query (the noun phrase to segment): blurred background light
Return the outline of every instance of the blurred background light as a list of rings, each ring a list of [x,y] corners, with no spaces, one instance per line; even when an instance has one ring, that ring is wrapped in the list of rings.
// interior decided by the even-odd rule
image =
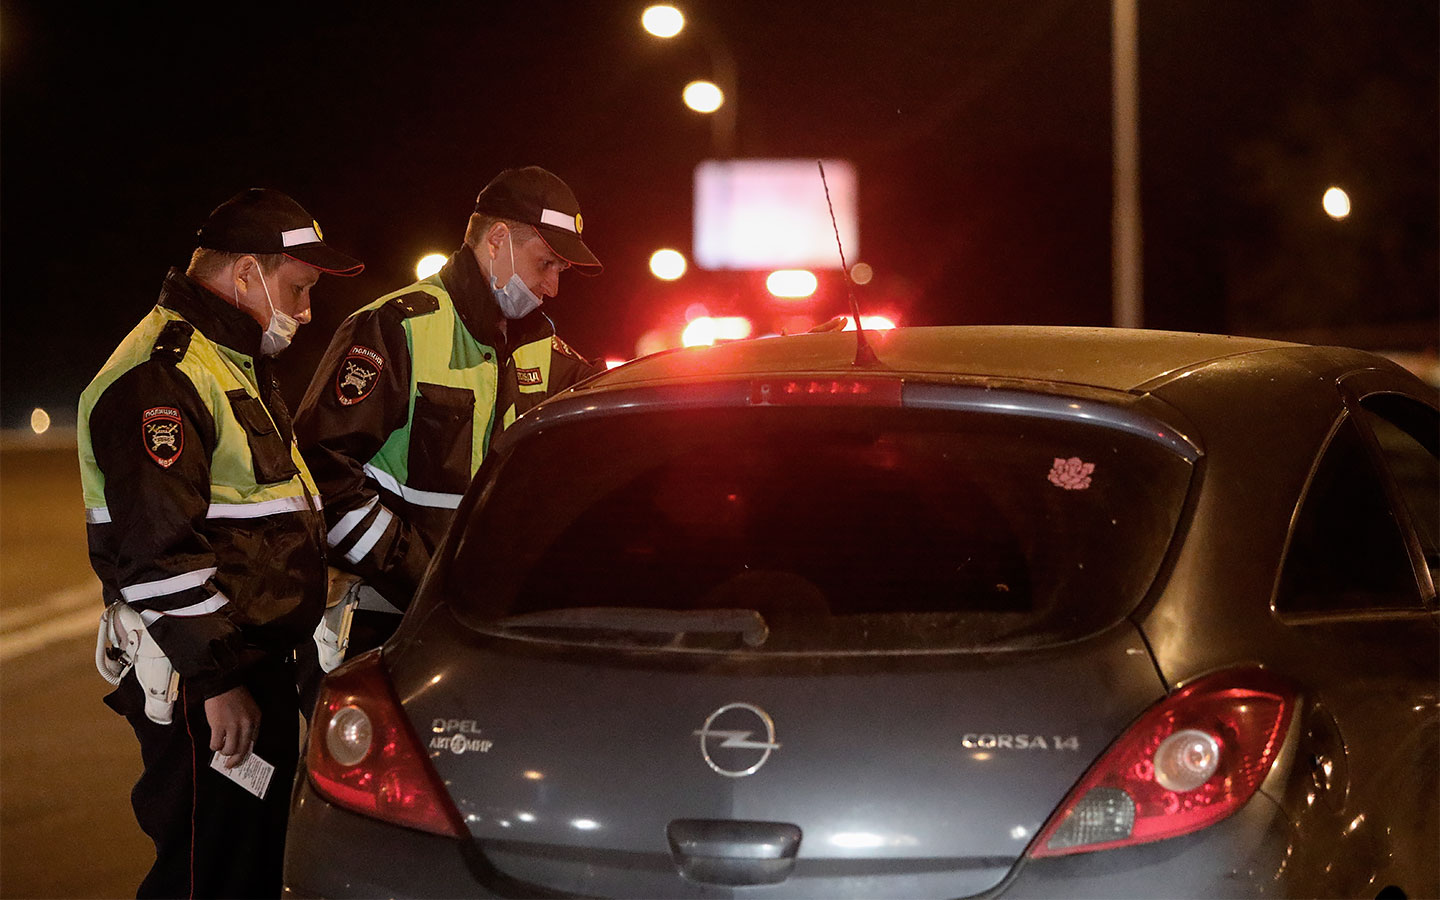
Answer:
[[[707,114],[715,112],[723,105],[724,97],[720,88],[712,82],[701,80],[688,83],[683,91],[682,96],[685,105],[694,111]]]
[[[845,254],[859,258],[858,179],[856,168],[846,160],[824,159],[825,183],[814,158],[745,159],[704,161],[695,166],[693,180],[693,219],[691,252],[696,265],[703,270],[723,269],[747,271],[797,268],[838,269],[842,261],[836,243],[837,228]],[[824,186],[828,183],[829,201]]]
[[[881,315],[862,315],[861,320],[866,330],[889,330],[897,327],[896,323],[889,317]],[[843,330],[848,331],[856,330],[853,318],[846,317],[847,321]]]
[[[745,339],[753,332],[752,322],[743,317],[714,317],[704,316],[695,319],[688,324],[682,333],[681,340],[683,346],[691,347],[712,345],[720,341]]]
[[[868,263],[860,262],[852,266],[850,273],[851,280],[854,284],[861,285],[867,284],[873,279],[873,269]]]
[[[804,298],[812,296],[818,287],[818,279],[812,272],[802,269],[783,269],[771,272],[766,281],[767,288],[772,295],[782,298]]]
[[[665,5],[653,5],[646,8],[642,14],[642,27],[648,32],[656,37],[667,38],[674,37],[683,29],[685,22],[683,14],[675,6]]]
[[[423,279],[428,277],[441,269],[448,259],[446,255],[438,253],[431,253],[422,257],[417,263],[415,269],[417,279]]]
[[[1350,199],[1344,190],[1332,185],[1323,195],[1322,204],[1325,211],[1332,219],[1339,220],[1349,216],[1351,209]]]
[[[636,341],[635,354],[637,358],[649,355],[679,346],[679,342],[672,339],[664,328],[654,328],[643,333]]]
[[[42,434],[48,430],[51,424],[51,419],[48,413],[43,408],[35,408],[32,412],[30,420],[30,424],[32,429],[35,434]]]
[[[668,281],[674,281],[684,275],[687,265],[685,257],[676,250],[666,248],[655,251],[651,256],[649,263],[650,270],[655,277]]]

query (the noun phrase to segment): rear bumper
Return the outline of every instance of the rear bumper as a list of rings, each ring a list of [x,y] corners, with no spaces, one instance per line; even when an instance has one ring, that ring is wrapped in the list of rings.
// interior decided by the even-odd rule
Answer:
[[[806,858],[803,845],[793,876],[780,884],[733,889],[683,880],[667,852],[652,854],[552,850],[521,844],[480,845],[392,826],[337,808],[317,795],[301,775],[293,805],[284,866],[285,897],[553,897],[568,896],[756,898],[818,897],[1001,897],[1006,898],[1286,896],[1289,892],[1288,850],[1295,837],[1291,825],[1271,799],[1260,793],[1241,811],[1217,826],[1180,838],[1119,850],[1021,862],[1013,868],[982,866],[959,871],[940,860],[905,861],[888,868]]]

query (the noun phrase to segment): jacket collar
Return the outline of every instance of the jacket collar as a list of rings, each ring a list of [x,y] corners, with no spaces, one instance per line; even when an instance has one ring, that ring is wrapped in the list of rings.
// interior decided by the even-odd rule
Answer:
[[[263,329],[252,317],[233,306],[219,295],[173,266],[166,275],[158,304],[179,314],[210,340],[252,357],[258,357]]]

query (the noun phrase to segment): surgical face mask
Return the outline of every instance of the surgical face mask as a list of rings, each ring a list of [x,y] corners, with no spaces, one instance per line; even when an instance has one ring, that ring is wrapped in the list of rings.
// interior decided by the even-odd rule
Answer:
[[[275,308],[262,271],[257,260],[257,272],[260,276],[261,283],[266,295],[271,315],[267,326],[261,338],[260,351],[263,356],[274,356],[288,347],[299,328],[299,321],[286,313]],[[236,296],[237,306],[239,306],[237,289]]]
[[[513,274],[503,288],[498,285],[498,279],[493,273],[493,260],[492,265],[491,286],[503,314],[508,320],[520,319],[539,308],[544,301],[534,294],[516,272],[513,248],[513,237],[507,232]]]

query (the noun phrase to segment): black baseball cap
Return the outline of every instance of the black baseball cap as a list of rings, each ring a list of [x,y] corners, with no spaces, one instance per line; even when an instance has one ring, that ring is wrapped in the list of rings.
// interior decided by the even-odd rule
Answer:
[[[583,223],[578,202],[570,188],[556,175],[538,166],[504,169],[478,195],[474,209],[476,213],[512,220],[533,226],[551,250],[566,261],[582,270],[591,269],[587,274],[598,274],[602,267],[599,261],[581,239]]]
[[[328,273],[344,276],[358,275],[364,268],[363,263],[325,244],[318,222],[292,198],[275,189],[252,188],[238,194],[214,209],[197,233],[198,247],[236,253],[282,254]]]

